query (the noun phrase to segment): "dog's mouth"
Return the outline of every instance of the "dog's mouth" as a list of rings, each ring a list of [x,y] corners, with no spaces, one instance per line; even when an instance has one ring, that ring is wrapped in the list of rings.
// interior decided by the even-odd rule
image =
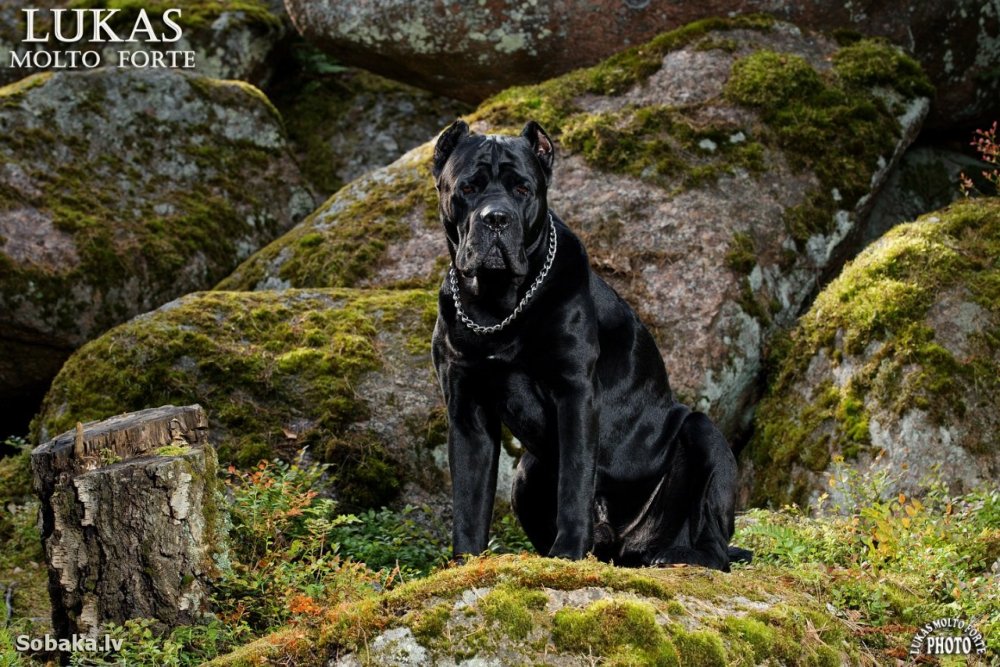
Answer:
[[[489,272],[494,280],[505,275],[508,281],[512,278],[518,279],[526,275],[528,267],[527,257],[523,246],[515,239],[502,235],[491,235],[492,238],[471,239],[460,245],[458,256],[457,269],[467,278],[472,278],[483,272]]]
[[[481,264],[481,268],[489,270],[501,270],[507,268],[508,264],[500,247],[500,243],[498,242],[491,247],[483,258]]]

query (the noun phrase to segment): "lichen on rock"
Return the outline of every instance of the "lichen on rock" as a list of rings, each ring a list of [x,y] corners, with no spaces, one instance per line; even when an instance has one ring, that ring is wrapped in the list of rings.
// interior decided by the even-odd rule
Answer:
[[[314,458],[332,463],[333,485],[345,508],[379,506],[395,498],[407,483],[439,491],[441,486],[431,447],[441,441],[428,442],[428,427],[437,420],[438,399],[427,346],[436,313],[436,298],[428,291],[290,290],[279,292],[211,292],[188,295],[117,327],[83,347],[69,359],[55,380],[33,425],[33,435],[42,440],[77,423],[150,406],[198,402],[205,405],[223,462],[250,464],[279,455],[289,458],[305,446]]]
[[[860,254],[820,295],[794,328],[777,361],[768,395],[758,408],[755,432],[744,466],[744,479],[754,504],[808,503],[830,488],[827,483],[834,459],[841,456],[847,465],[888,471],[908,494],[925,492],[934,479],[950,484],[953,491],[967,490],[1000,475],[1000,452],[996,438],[1000,423],[995,407],[1000,401],[1000,289],[1000,198],[966,200],[897,227]]]

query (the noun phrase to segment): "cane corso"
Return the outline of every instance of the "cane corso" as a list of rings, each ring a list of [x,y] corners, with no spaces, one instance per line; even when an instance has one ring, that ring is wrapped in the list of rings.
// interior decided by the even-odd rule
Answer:
[[[472,134],[464,121],[456,121],[438,137],[433,158],[440,213],[452,262],[439,293],[439,313],[433,337],[433,358],[449,416],[449,455],[454,505],[453,547],[456,558],[486,550],[496,487],[502,423],[524,446],[512,489],[512,507],[531,542],[541,554],[578,560],[591,551],[599,559],[629,566],[687,563],[728,571],[731,557],[745,559],[749,552],[728,547],[734,524],[736,462],[726,439],[706,416],[674,400],[664,365],[653,338],[628,304],[591,269],[579,237],[546,205],[554,161],[554,144],[537,122],[529,122],[519,136]]]

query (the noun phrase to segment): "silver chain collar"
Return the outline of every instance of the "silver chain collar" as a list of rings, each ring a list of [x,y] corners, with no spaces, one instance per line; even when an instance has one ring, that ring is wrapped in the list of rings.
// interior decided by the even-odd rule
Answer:
[[[549,211],[550,233],[550,240],[545,263],[542,269],[513,311],[502,321],[496,325],[486,326],[481,325],[472,320],[464,311],[460,302],[457,272],[453,264],[450,268],[449,275],[449,280],[457,316],[465,326],[478,335],[484,335],[498,332],[505,328],[523,311],[538,289],[552,267],[555,258],[557,246],[556,229],[552,214]]]

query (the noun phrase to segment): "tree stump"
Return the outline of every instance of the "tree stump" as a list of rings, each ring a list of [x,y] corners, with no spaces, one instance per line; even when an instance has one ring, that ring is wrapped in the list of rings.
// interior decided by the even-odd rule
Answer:
[[[208,440],[207,418],[200,405],[182,407],[166,406],[117,416],[100,422],[82,424],[33,450],[31,458],[35,490],[41,501],[41,532],[48,564],[54,628],[60,636],[95,634],[103,624],[135,618],[156,618],[167,628],[195,622],[205,614],[214,553],[221,548],[216,456]]]

